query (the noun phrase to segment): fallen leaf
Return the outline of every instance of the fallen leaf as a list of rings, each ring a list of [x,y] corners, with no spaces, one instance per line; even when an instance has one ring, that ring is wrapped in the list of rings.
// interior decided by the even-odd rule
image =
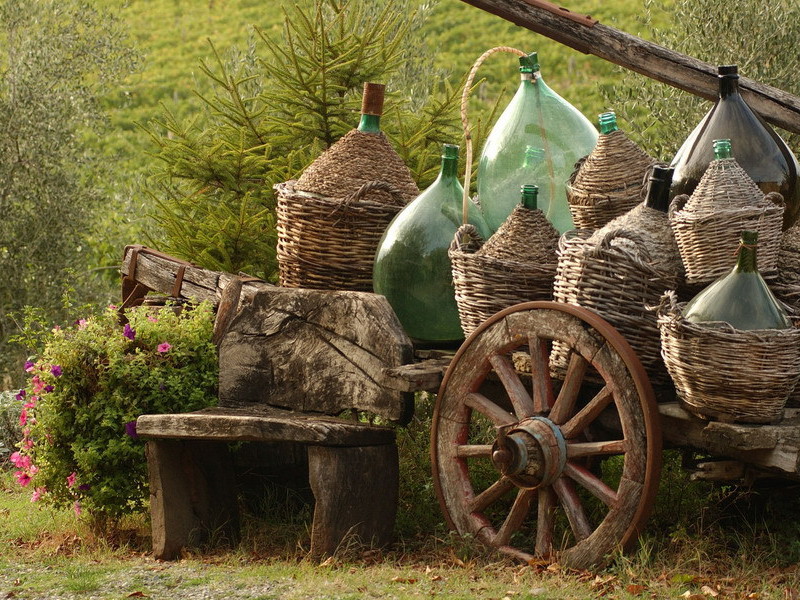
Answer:
[[[705,595],[710,596],[715,598],[719,595],[719,591],[715,590],[709,586],[705,585],[701,587],[701,593]]]
[[[130,598],[141,597],[148,597],[143,592],[139,591],[136,591],[131,593],[126,597]]]
[[[430,577],[431,582],[432,581],[440,581],[444,578],[440,575],[434,575]]]
[[[318,566],[322,567],[330,567],[335,565],[337,561],[335,557],[331,556],[332,557],[329,557]]]
[[[745,597],[749,600],[759,600],[761,596],[760,595],[759,593],[755,592],[749,594]]]
[[[23,585],[21,579],[18,578],[14,580],[12,585],[17,586]]]
[[[392,582],[399,583],[407,583],[412,584],[417,582],[417,578],[409,578],[397,576],[391,579]]]
[[[638,595],[642,593],[647,589],[645,586],[637,584],[630,584],[625,588],[628,594],[634,595]]]

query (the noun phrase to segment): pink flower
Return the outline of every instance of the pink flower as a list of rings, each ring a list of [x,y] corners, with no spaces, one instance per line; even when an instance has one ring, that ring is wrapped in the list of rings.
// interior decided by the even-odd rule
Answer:
[[[75,501],[74,506],[73,504],[73,509],[76,515],[80,515],[82,511],[81,506],[79,501]]]
[[[42,392],[46,384],[37,374],[32,377],[32,389],[34,394],[38,394]]]
[[[35,445],[32,439],[28,438],[27,438],[23,440],[22,445],[25,448],[29,449],[33,447]]]
[[[76,474],[77,473],[73,472],[67,477],[67,484],[68,488],[70,488],[74,486],[76,479]]]
[[[31,396],[30,401],[24,404],[23,407],[25,409],[35,408],[38,398],[37,396]]]
[[[78,319],[76,322],[77,325],[79,330],[83,330],[87,327],[87,323],[86,319]]]
[[[35,465],[31,464],[28,470],[28,472],[31,477],[35,475],[39,472],[39,467]]]
[[[156,350],[160,353],[165,353],[169,351],[172,347],[168,342],[164,342],[160,344],[159,344]]]
[[[31,460],[30,456],[20,454],[20,452],[14,452],[10,457],[10,461],[19,469],[28,469],[31,465]]]
[[[27,410],[23,409],[20,414],[19,420],[20,426],[24,426],[27,424],[28,418],[27,414]]]
[[[20,486],[25,487],[30,483],[31,478],[29,474],[24,471],[16,471],[14,474],[17,480],[17,482]]]
[[[155,323],[159,321],[158,320],[155,316],[149,315],[147,315],[147,319],[151,322]]]
[[[45,487],[37,487],[32,494],[30,501],[32,502],[36,502],[40,500],[40,499],[46,492],[47,491]]]

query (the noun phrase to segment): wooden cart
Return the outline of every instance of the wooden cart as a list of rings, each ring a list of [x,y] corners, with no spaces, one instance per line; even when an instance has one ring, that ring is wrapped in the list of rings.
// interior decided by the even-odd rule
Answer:
[[[149,438],[154,547],[158,558],[176,558],[198,528],[222,528],[235,540],[232,524],[238,519],[223,446],[232,441],[300,444],[308,448],[309,475],[317,502],[312,530],[312,554],[331,554],[354,526],[364,536],[383,544],[390,539],[397,499],[397,459],[393,430],[324,416],[355,408],[401,422],[409,419],[409,391],[438,391],[430,437],[434,487],[450,527],[522,560],[552,559],[577,568],[600,564],[611,554],[635,541],[649,514],[658,486],[663,441],[675,447],[694,449],[721,459],[708,462],[705,476],[735,480],[769,474],[800,480],[800,418],[793,408],[779,425],[748,425],[703,421],[680,409],[671,388],[654,391],[638,359],[625,339],[595,312],[575,306],[550,302],[523,303],[497,314],[477,328],[451,359],[412,360],[408,341],[383,297],[353,292],[315,292],[272,287],[259,281],[244,282],[234,275],[207,271],[142,248],[127,248],[123,268],[128,302],[149,289],[219,304],[216,336],[221,343],[220,407],[196,413],[139,417],[139,432]],[[567,361],[560,369],[550,364],[551,349],[558,344]],[[298,376],[314,360],[331,366]],[[322,342],[312,347],[303,337],[316,336]]]

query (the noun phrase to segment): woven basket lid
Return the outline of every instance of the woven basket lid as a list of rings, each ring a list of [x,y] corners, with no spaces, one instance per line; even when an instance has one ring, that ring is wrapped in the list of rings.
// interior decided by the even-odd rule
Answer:
[[[620,129],[607,134],[600,134],[595,148],[586,158],[575,175],[571,186],[575,189],[586,192],[603,193],[629,188],[640,188],[644,185],[643,176],[656,161],[643,150]]]
[[[681,212],[694,215],[699,217],[713,215],[726,210],[736,210],[744,208],[756,208],[773,207],[772,203],[764,200],[764,194],[758,187],[753,180],[738,163],[735,158],[713,159],[690,198],[686,203]]]
[[[643,202],[628,212],[614,219],[591,235],[588,242],[592,244],[596,244],[605,237],[606,233],[613,230],[620,230],[633,231],[639,234],[649,257],[649,264],[655,269],[666,274],[678,276],[683,275],[684,269],[679,250],[667,213],[649,207]]]
[[[407,202],[418,196],[420,192],[409,170],[383,133],[369,133],[354,129],[342,137],[313,162],[298,179],[295,185],[297,189],[335,198],[341,198],[355,192],[365,183],[376,180],[387,182],[399,190]],[[384,192],[376,192],[370,199],[391,202],[389,195]]]
[[[483,245],[475,255],[530,264],[539,263],[557,263],[556,252],[558,247],[559,233],[547,219],[542,211],[538,209],[532,210],[518,204],[509,216],[498,229]]]

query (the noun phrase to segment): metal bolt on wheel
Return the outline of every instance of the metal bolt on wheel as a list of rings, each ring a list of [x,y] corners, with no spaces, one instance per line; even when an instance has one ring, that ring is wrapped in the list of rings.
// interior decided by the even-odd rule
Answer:
[[[657,487],[661,461],[661,436],[653,390],[637,357],[621,334],[593,312],[576,306],[550,302],[530,302],[509,308],[486,321],[465,341],[448,368],[437,397],[431,434],[432,469],[435,489],[449,525],[461,534],[472,534],[483,542],[522,560],[555,560],[578,569],[600,564],[613,552],[634,542],[648,515]],[[551,374],[550,353],[554,342],[569,350],[562,381]],[[530,373],[521,373],[515,364],[521,356],[530,361]]]

